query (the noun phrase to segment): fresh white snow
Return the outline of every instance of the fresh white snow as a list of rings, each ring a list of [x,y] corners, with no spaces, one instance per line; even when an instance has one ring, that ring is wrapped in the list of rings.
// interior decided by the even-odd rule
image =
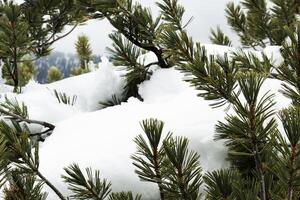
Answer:
[[[222,143],[213,141],[214,131],[214,125],[225,116],[224,108],[213,109],[209,107],[209,102],[197,97],[197,91],[182,80],[185,76],[175,69],[153,69],[154,73],[150,80],[143,83],[139,86],[139,93],[143,97],[144,103],[132,97],[127,102],[117,106],[102,109],[99,103],[110,99],[112,95],[122,93],[124,85],[124,80],[121,72],[115,69],[107,60],[100,65],[100,69],[94,72],[70,78],[50,84],[41,85],[31,81],[25,88],[23,94],[1,93],[11,97],[16,97],[19,101],[23,101],[28,106],[30,118],[48,121],[55,124],[56,128],[51,136],[41,145],[40,156],[40,170],[52,182],[66,194],[68,194],[66,187],[62,182],[63,168],[75,162],[79,164],[82,168],[89,167],[100,170],[103,178],[107,178],[112,183],[114,191],[132,191],[143,194],[144,199],[151,199],[158,195],[158,189],[156,184],[141,182],[135,173],[130,157],[136,150],[133,140],[136,135],[143,134],[139,124],[143,119],[156,118],[165,122],[165,134],[170,131],[179,136],[184,136],[190,139],[190,148],[200,153],[202,166],[205,171],[228,167],[225,161],[226,153],[225,148]],[[272,80],[267,80],[264,86],[264,91],[276,92],[277,109],[287,106],[290,102],[277,92],[280,87],[280,82]],[[77,95],[77,103],[73,106],[59,104],[53,94],[54,89],[69,95]],[[209,54],[220,54],[229,53],[237,49],[214,45],[205,45]],[[278,47],[268,47],[262,51],[269,57],[273,57],[276,66],[283,60],[280,56]],[[155,61],[154,55],[145,55],[140,59],[147,63]],[[50,192],[49,199],[57,199],[55,195]],[[258,55],[262,52],[253,52]]]
[[[140,86],[141,94],[145,101],[141,103],[138,99],[131,98],[128,102],[121,105],[108,108],[98,111],[77,116],[66,121],[59,123],[52,136],[46,141],[41,150],[41,169],[43,173],[62,188],[60,176],[63,172],[62,168],[74,162],[78,163],[83,167],[91,166],[96,169],[100,169],[102,176],[107,178],[112,182],[114,190],[118,191],[125,190],[129,190],[141,193],[146,197],[153,197],[157,192],[156,185],[139,182],[138,178],[134,173],[134,169],[130,157],[135,151],[134,137],[143,132],[138,124],[142,119],[156,118],[166,122],[165,133],[171,130],[174,134],[188,137],[191,141],[191,148],[197,151],[202,155],[201,160],[202,165],[205,170],[211,170],[220,168],[226,166],[224,159],[225,158],[224,147],[218,142],[212,142],[215,120],[221,120],[223,115],[223,109],[213,110],[209,107],[208,102],[202,100],[197,97],[195,91],[182,81],[183,75],[173,69],[162,69],[155,72],[151,80],[144,83]],[[49,163],[50,160],[53,164]]]

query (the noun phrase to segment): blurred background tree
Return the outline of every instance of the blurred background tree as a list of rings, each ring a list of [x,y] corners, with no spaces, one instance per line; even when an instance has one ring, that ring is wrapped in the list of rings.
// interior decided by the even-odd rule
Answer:
[[[91,61],[93,52],[92,51],[88,37],[85,35],[81,35],[80,37],[79,35],[75,45],[76,49],[77,55],[80,61],[80,67],[84,70],[89,70],[89,62]]]
[[[238,3],[232,2],[228,3],[225,10],[228,23],[231,28],[239,37],[241,44],[246,47],[250,47],[254,48],[261,47],[265,47],[268,45],[281,45],[284,41],[287,36],[287,32],[283,29],[287,28],[295,31],[295,24],[299,22],[298,16],[300,13],[300,1],[296,0],[242,0]],[[211,41],[213,43],[222,45],[222,41],[218,40],[220,34],[214,34],[216,33],[221,33],[220,29],[216,31],[212,30]]]
[[[50,67],[48,71],[47,78],[48,83],[50,83],[61,80],[63,78],[61,73],[59,69],[57,67],[53,66],[51,67]]]
[[[7,77],[9,76],[15,92],[20,92],[21,83],[19,70],[22,63],[27,61],[29,56],[31,61],[49,54],[51,50],[50,48],[53,43],[63,38],[72,32],[80,22],[84,21],[83,13],[77,8],[75,2],[70,0],[66,1],[53,0],[47,1],[26,0],[24,3],[20,4],[10,0],[8,1],[0,0],[0,58],[4,63]],[[71,29],[65,33],[63,32],[66,25],[72,25]]]

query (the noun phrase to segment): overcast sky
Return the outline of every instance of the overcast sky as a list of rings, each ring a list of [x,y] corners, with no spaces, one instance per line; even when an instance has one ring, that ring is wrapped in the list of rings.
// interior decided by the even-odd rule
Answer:
[[[237,39],[228,26],[226,22],[224,9],[226,4],[233,0],[179,0],[179,2],[185,7],[186,11],[186,17],[189,17],[193,16],[194,18],[192,22],[188,28],[189,34],[193,36],[194,40],[203,43],[209,43],[209,38],[210,28],[214,28],[219,25],[224,31],[228,35],[236,42]],[[93,50],[95,54],[104,54],[106,46],[110,46],[111,42],[108,35],[113,29],[109,23],[105,20],[94,20],[89,22],[85,25],[79,27],[71,34],[64,39],[58,42],[54,46],[56,51],[70,52],[75,53],[74,44],[78,35],[83,34],[87,35],[89,37]],[[156,0],[136,0],[144,6],[150,7],[154,14],[158,14],[158,10],[155,4]],[[237,2],[240,0],[235,0],[233,1]]]

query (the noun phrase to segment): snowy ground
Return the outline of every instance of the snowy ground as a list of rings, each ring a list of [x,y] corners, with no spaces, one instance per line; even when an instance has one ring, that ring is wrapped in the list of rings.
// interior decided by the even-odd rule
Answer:
[[[54,123],[57,127],[51,136],[42,145],[40,152],[41,164],[40,168],[43,174],[67,195],[67,191],[60,177],[63,172],[63,168],[75,162],[83,168],[90,166],[101,171],[102,177],[106,178],[112,182],[114,191],[129,190],[143,194],[144,198],[152,198],[159,193],[156,185],[140,182],[135,173],[130,157],[135,151],[134,137],[142,132],[139,123],[142,119],[155,118],[165,121],[165,133],[171,131],[176,135],[185,136],[190,139],[190,147],[201,154],[201,165],[205,171],[227,167],[225,160],[226,153],[222,143],[213,141],[214,126],[218,120],[223,120],[225,115],[224,108],[211,109],[208,102],[198,97],[196,91],[183,81],[183,74],[173,69],[159,69],[155,71],[151,79],[140,85],[139,90],[140,95],[144,98],[144,102],[132,98],[122,105],[101,109],[99,102],[109,99],[111,95],[121,93],[124,82],[120,75],[109,62],[103,62],[98,71],[67,79],[49,85],[42,85],[32,82],[27,85],[23,94],[15,96],[14,94],[3,92],[2,96],[6,94],[11,97],[15,97],[20,101],[24,101],[28,107],[30,118],[44,120]],[[78,99],[74,106],[59,104],[53,94],[54,89],[72,95],[77,95]],[[211,45],[206,45],[210,54],[222,53],[233,51],[233,48]],[[281,62],[278,47],[270,47],[263,51],[270,57],[276,58],[276,63]],[[273,81],[267,81],[264,87],[265,91],[277,92],[281,84]],[[288,101],[279,94],[276,99],[278,109],[287,105]],[[57,199],[51,193],[48,199]],[[146,58],[150,60],[154,58]]]

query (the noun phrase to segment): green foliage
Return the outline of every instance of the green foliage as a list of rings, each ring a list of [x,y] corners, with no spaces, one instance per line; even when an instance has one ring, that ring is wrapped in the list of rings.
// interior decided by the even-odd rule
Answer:
[[[217,170],[219,171],[208,172],[203,178],[206,185],[206,199],[209,200],[219,200],[234,199],[234,192],[235,190],[234,185],[236,184],[240,184],[238,183],[239,177],[240,179],[239,175],[236,171],[230,170]]]
[[[23,118],[27,118],[28,116],[28,112],[27,107],[23,102],[21,103],[18,102],[17,99],[12,100],[7,97],[5,97],[5,101],[4,102],[0,104],[1,108],[4,109],[8,112],[19,116]],[[2,112],[1,110],[1,114],[6,114]]]
[[[84,11],[77,7],[76,1],[69,0],[65,1],[56,0],[42,1],[36,1],[28,0],[21,4],[23,14],[30,28],[27,30],[29,35],[32,36],[32,48],[33,54],[37,56],[37,57],[44,56],[50,53],[51,45],[57,41],[67,36],[76,28],[78,24],[84,22],[86,19]],[[71,25],[71,29],[63,34],[66,25]]]
[[[58,68],[54,66],[53,66],[48,69],[47,78],[47,82],[51,83],[54,82],[58,81],[62,79],[62,75]]]
[[[69,8],[65,7],[67,15],[60,13],[63,6],[68,5],[72,8],[72,1],[49,1],[50,19],[54,11],[56,17],[68,16],[68,21],[58,21],[59,26],[55,33],[60,32],[62,27],[72,20],[74,12],[89,12],[89,17],[107,18],[118,31],[110,36],[114,43],[111,52],[114,63],[127,71],[126,97],[134,96],[139,97],[136,86],[151,77],[151,66],[155,64],[165,68],[175,65],[188,76],[186,80],[200,92],[199,96],[212,101],[212,107],[218,107],[228,104],[230,112],[222,122],[217,122],[215,139],[224,140],[228,150],[228,159],[231,164],[229,169],[209,172],[202,178],[198,154],[188,149],[188,139],[183,137],[173,137],[170,133],[163,137],[163,122],[154,119],[144,120],[141,125],[145,135],[138,135],[134,140],[137,146],[137,151],[132,157],[136,173],[141,180],[157,184],[162,200],[176,199],[191,200],[203,198],[208,199],[224,199],[259,200],[280,199],[295,200],[300,198],[299,158],[300,122],[299,96],[300,92],[299,34],[300,27],[297,23],[299,11],[299,1],[289,0],[272,0],[269,6],[265,0],[242,0],[240,4],[229,3],[226,10],[228,23],[239,36],[243,45],[255,48],[273,44],[283,44],[281,51],[284,61],[278,68],[274,67],[271,60],[263,53],[261,59],[252,53],[236,52],[231,56],[208,56],[205,49],[188,36],[182,19],[185,9],[175,0],[163,0],[157,4],[161,11],[161,16],[154,18],[149,10],[130,0],[109,1],[105,0],[93,1],[77,1],[79,8],[69,12]],[[43,183],[50,187],[61,200],[67,200],[39,171],[38,143],[24,122],[31,123],[37,121],[29,121],[26,106],[7,100],[0,108],[0,112],[11,122],[0,121],[0,186],[10,180],[10,188],[6,190],[7,198],[30,198],[32,194],[38,199],[44,197],[41,188]],[[84,199],[137,200],[142,199],[140,195],[134,196],[131,192],[111,193],[111,183],[99,177],[101,172],[86,168],[86,176],[76,163],[65,169],[64,179],[72,193],[71,199]],[[273,95],[268,92],[263,93],[261,89],[267,78],[278,79],[283,82],[282,93],[292,101],[291,107],[281,110],[278,115],[285,135],[281,135],[275,116]],[[218,28],[211,37],[214,43],[230,45],[230,40]],[[140,57],[146,52],[154,52],[158,61],[146,65]],[[73,104],[74,100],[65,94],[56,91],[57,101],[68,104]],[[42,22],[30,27],[30,34],[23,34],[28,38],[36,30],[44,31],[47,27]],[[33,11],[33,5],[40,7],[45,1],[30,1],[32,5],[27,2],[22,6],[29,6],[28,10]],[[40,17],[44,15],[37,10],[30,17],[26,11],[24,23],[28,23],[27,18]],[[33,39],[34,52],[40,55],[48,48],[38,48]],[[10,65],[17,59],[11,59],[8,54],[4,60],[6,65]],[[203,179],[206,184],[204,194],[199,194]],[[114,95],[109,103],[119,104],[120,100]],[[39,37],[38,42],[44,41],[47,34]],[[5,55],[1,46],[0,40],[0,55]],[[0,25],[0,33],[7,30]],[[5,15],[1,23],[8,22]],[[26,51],[20,58],[28,54]],[[49,27],[56,29],[50,23]]]
[[[202,170],[199,163],[200,156],[196,152],[188,150],[188,139],[183,137],[176,137],[164,142],[164,148],[169,162],[167,165],[166,174],[167,172],[167,180],[164,184],[164,189],[168,192],[168,196],[181,199],[199,199],[200,195],[199,190],[202,183],[202,173],[201,175]]]
[[[155,119],[148,119],[150,120],[145,120],[140,124],[147,137],[147,141],[142,135],[137,136],[134,140],[137,146],[137,153],[132,157],[135,167],[137,168],[135,172],[138,174],[141,180],[151,182],[158,184],[161,199],[196,199],[200,198],[199,189],[202,183],[201,167],[199,165],[199,155],[195,152],[188,150],[188,139],[181,137],[177,137],[173,138],[170,132],[163,140],[162,138],[162,134],[164,123]]]
[[[0,103],[0,115],[3,116],[3,119],[8,120],[10,120],[12,124],[16,124],[17,125],[22,124],[23,127],[23,123],[28,124],[37,124],[46,128],[46,129],[39,133],[35,133],[28,135],[31,137],[36,137],[37,135],[37,139],[42,140],[44,135],[51,134],[55,126],[49,123],[42,121],[29,119],[27,107],[23,102],[21,103],[18,102],[17,99],[10,99],[6,97],[5,96],[5,101],[2,103]]]
[[[157,3],[158,7],[160,8],[163,20],[164,20],[168,23],[169,23],[175,28],[179,30],[181,30],[185,28],[188,25],[192,18],[184,25],[182,23],[182,19],[184,15],[185,11],[185,8],[179,4],[177,0],[163,0],[162,3],[158,2]]]
[[[168,52],[161,44],[163,37],[163,32],[171,26],[175,27],[176,29],[183,30],[191,20],[184,24],[182,21],[185,9],[177,3],[177,0],[163,0],[162,2],[158,2],[157,5],[161,11],[161,15],[157,17],[153,16],[149,8],[145,8],[140,4],[131,0],[122,0],[113,2],[110,7],[103,8],[104,3],[103,1],[95,2],[90,1],[81,4],[88,7],[90,16],[97,18],[101,18],[105,17],[117,31],[116,33],[109,35],[113,42],[113,47],[109,49],[112,56],[112,60],[115,65],[119,66],[127,72],[125,76],[127,81],[126,88],[126,92],[125,96],[129,97],[133,96],[143,100],[138,93],[137,85],[146,80],[148,80],[151,75],[150,66],[157,65],[162,68],[169,68],[174,66],[176,55],[168,54]],[[145,64],[140,55],[151,52],[156,56],[157,61]],[[172,45],[167,48],[173,48],[173,45]]]
[[[39,163],[38,151],[39,149],[38,143],[30,140],[29,137],[29,129],[25,126],[21,127],[18,123],[13,123],[13,127],[10,127],[6,122],[2,121],[0,122],[1,142],[6,145],[6,152],[8,152],[7,156],[8,162],[14,165],[23,172],[28,173],[34,173],[38,169]]]
[[[72,199],[85,200],[89,199],[98,200],[103,200],[108,196],[111,191],[111,183],[107,182],[105,179],[103,180],[100,179],[100,172],[98,171],[93,172],[91,168],[86,168],[86,172],[87,176],[86,178],[85,176],[77,164],[74,164],[64,169],[67,174],[66,176],[62,176],[63,180],[69,185],[69,189],[74,193],[71,196]]]
[[[300,108],[298,107],[292,107],[283,110],[279,113],[281,121],[287,137],[292,147],[297,145],[300,141],[300,121],[297,119],[300,119]]]
[[[236,52],[231,58],[226,55],[217,57],[207,56],[205,49],[198,43],[194,43],[184,30],[177,29],[176,25],[173,26],[163,32],[162,44],[169,55],[176,55],[176,62],[180,69],[187,75],[185,79],[200,91],[199,95],[207,100],[214,100],[213,107],[218,107],[228,103],[233,112],[226,117],[225,122],[219,122],[216,127],[216,139],[223,139],[229,150],[228,158],[231,162],[232,170],[238,170],[241,176],[232,178],[237,180],[229,182],[227,174],[210,174],[207,191],[211,191],[211,199],[219,199],[218,194],[228,196],[234,199],[297,199],[298,191],[292,183],[290,178],[283,178],[294,176],[297,183],[296,171],[291,172],[296,166],[295,161],[293,167],[286,168],[293,159],[289,145],[281,138],[274,115],[274,109],[273,95],[268,93],[261,94],[260,90],[266,78],[282,79],[286,96],[292,99],[294,104],[297,105],[298,92],[297,79],[297,69],[300,69],[298,59],[298,35],[294,27],[281,28],[282,33],[289,36],[290,41],[285,42],[281,52],[285,60],[277,70],[271,61],[264,53],[260,59],[252,53]],[[245,1],[241,2],[245,9],[230,2],[227,8],[228,21],[232,24],[234,30],[238,32],[243,44],[249,47],[264,46],[268,43],[265,39],[270,39],[270,43],[275,44],[275,35],[270,36],[269,31],[266,27],[269,23],[269,15],[265,1]],[[288,187],[277,181],[281,179],[291,187]],[[226,184],[234,181],[238,184]],[[173,49],[167,48],[173,45]],[[292,89],[286,90],[287,86]]]
[[[121,192],[119,193],[113,193],[109,196],[109,200],[140,200],[142,199],[141,195],[137,195],[135,196],[131,193],[133,192]]]
[[[13,121],[12,122],[13,124],[11,128],[6,122],[2,121],[0,123],[0,144],[3,144],[5,148],[2,156],[1,163],[6,163],[6,166],[2,165],[0,170],[5,172],[5,181],[9,180],[10,188],[6,188],[4,191],[5,197],[7,199],[45,199],[45,194],[41,193],[42,183],[37,183],[35,178],[39,165],[39,158],[38,154],[39,148],[38,143],[29,139],[29,129],[25,126],[21,126]]]
[[[59,103],[62,103],[67,105],[71,105],[71,106],[75,105],[76,101],[77,101],[77,97],[76,95],[70,96],[69,97],[66,93],[60,92],[55,89],[54,92],[54,94]]]
[[[22,4],[18,4],[11,0],[7,1],[5,0],[0,2],[0,59],[4,62],[5,74],[10,83],[12,83],[14,87],[14,92],[18,92],[18,87],[22,86],[27,79],[28,76],[20,77],[20,71],[22,76],[26,70],[19,70],[23,66],[20,64],[28,65],[27,59],[28,55],[34,57],[33,60],[39,57],[44,56],[49,54],[51,50],[50,47],[53,43],[69,34],[73,29],[69,32],[64,34],[60,34],[63,30],[64,27],[80,20],[82,16],[82,12],[75,8],[75,5],[73,1],[61,1],[55,0],[47,1],[27,1]],[[30,71],[34,71],[31,68]]]
[[[164,123],[155,119],[148,120],[144,120],[141,124],[143,130],[147,137],[147,141],[141,134],[137,136],[134,141],[137,146],[137,150],[136,154],[132,156],[134,166],[138,169],[134,170],[141,180],[146,181],[157,183],[159,187],[161,199],[165,199],[165,194],[162,183],[164,178],[166,178],[162,168],[165,161],[165,152],[162,146],[163,141],[168,140],[171,136],[171,132],[165,137],[167,138],[162,139],[162,134]]]
[[[264,47],[267,45],[281,45],[287,35],[283,28],[284,27],[293,28],[297,21],[297,16],[300,10],[299,8],[300,4],[299,1],[291,0],[271,0],[270,6],[268,0],[243,0],[237,5],[232,2],[228,3],[226,9],[226,15],[228,23],[231,27],[238,35],[243,46],[247,46],[255,48],[256,46]]]
[[[260,186],[258,182],[255,180],[243,179],[240,181],[236,183],[240,185],[240,187],[236,187],[236,188],[234,191],[234,196],[238,199],[243,200],[241,199],[250,200],[264,199],[259,197],[260,193]]]
[[[102,11],[109,10],[113,10],[118,4],[119,3],[118,0],[99,0],[95,1],[91,0],[79,0],[76,2],[78,7],[79,7],[83,10],[86,10],[87,12],[94,11],[95,8],[94,8],[90,6],[94,6],[98,8],[96,9],[101,9]],[[105,16],[101,13],[95,13],[90,17],[97,18],[104,18]]]
[[[228,36],[225,35],[220,28],[221,27],[217,27],[217,30],[215,30],[211,29],[211,32],[210,41],[214,44],[228,46],[232,46],[232,43]]]
[[[36,70],[34,64],[29,60],[25,60],[20,64],[19,69],[19,84],[21,87],[26,85],[31,79],[33,79],[36,74]]]
[[[106,17],[115,28],[132,43],[138,47],[143,49],[149,51],[153,52],[157,57],[159,65],[163,68],[169,68],[168,64],[163,58],[163,54],[162,50],[159,46],[157,39],[157,36],[159,32],[160,26],[160,17],[154,18],[149,9],[143,8],[140,4],[136,3],[135,4],[130,0],[122,0],[124,1],[119,1],[117,6],[113,12],[106,14]]]
[[[23,62],[19,64],[18,76],[19,80],[19,86],[22,87],[26,85],[29,81],[29,80],[33,79],[36,73],[35,68],[33,64],[30,60],[24,60]],[[9,70],[10,70],[9,65],[5,64],[4,65],[2,68],[2,78],[6,80],[5,84],[9,85],[14,86],[14,82],[12,78],[11,77]]]
[[[298,14],[299,15],[300,8],[299,10],[300,5],[299,1],[291,0],[271,0],[274,5],[271,9],[272,13],[272,17],[270,22],[271,32],[274,38],[273,40],[278,44],[282,44],[287,35],[283,27],[288,27],[293,29],[294,25],[300,20],[296,18]]]
[[[206,184],[206,199],[211,200],[223,200],[232,199],[245,200],[243,199],[250,200],[255,200],[259,199],[260,187],[258,181],[254,179],[244,178],[240,175],[238,171],[231,169],[216,170],[218,171],[208,172],[203,178]],[[272,199],[271,197],[267,199]]]
[[[122,94],[121,96],[119,95],[114,94],[110,97],[112,98],[106,101],[102,101],[98,103],[104,108],[115,106],[117,105],[121,105],[121,103],[126,101],[125,97]]]
[[[300,24],[298,24],[295,33],[291,30],[286,28],[285,30],[287,33],[290,40],[290,42],[285,42],[282,47],[282,55],[284,59],[284,61],[280,67],[277,70],[279,77],[277,77],[285,82],[282,84],[283,88],[281,91],[284,95],[292,100],[294,105],[299,105],[300,103],[300,67],[299,60],[300,54],[299,50],[300,46]]]
[[[115,33],[109,35],[113,42],[112,48],[107,48],[111,54],[114,65],[119,66],[124,66],[120,69],[128,71],[125,75],[127,82],[125,86],[125,93],[124,95],[127,99],[132,96],[142,99],[138,93],[138,85],[146,80],[150,78],[151,73],[149,71],[149,67],[152,65],[145,65],[140,63],[138,58],[142,55],[142,51],[133,44],[127,40],[122,37],[119,33]]]
[[[288,199],[297,199],[300,197],[300,193],[299,189],[300,177],[299,175],[300,169],[299,146],[300,142],[300,111],[299,107],[290,107],[279,112],[280,119],[282,123],[285,135],[278,135],[278,143],[275,147],[276,157],[275,156],[276,165],[272,166],[272,170],[276,176],[279,180],[279,183],[283,192],[281,197],[288,197]]]
[[[271,60],[266,55],[262,54],[262,60],[253,54],[240,52],[234,53],[232,58],[226,55],[217,57],[207,56],[205,49],[198,43],[194,43],[185,30],[182,21],[184,10],[175,0],[165,0],[157,4],[161,10],[162,18],[155,22],[148,10],[143,11],[140,5],[125,0],[116,3],[113,7],[109,8],[107,13],[102,12],[102,17],[107,17],[113,25],[128,41],[124,39],[117,33],[111,36],[114,42],[114,48],[111,52],[116,65],[130,66],[129,70],[141,72],[133,75],[135,82],[134,86],[147,79],[148,70],[138,59],[142,54],[139,48],[154,52],[150,47],[158,41],[162,50],[162,56],[170,66],[177,64],[181,70],[187,74],[187,80],[200,91],[199,95],[207,100],[213,100],[212,107],[219,107],[226,104],[230,105],[234,113],[226,117],[225,122],[218,122],[216,139],[225,139],[229,150],[229,159],[234,167],[242,174],[234,176],[235,171],[217,172],[208,175],[207,181],[211,181],[206,191],[211,191],[207,198],[218,199],[217,195],[228,195],[228,198],[245,199],[269,199],[281,196],[285,198],[283,194],[283,187],[278,184],[280,173],[276,174],[272,168],[280,167],[283,169],[284,163],[280,166],[275,152],[281,152],[274,148],[275,144],[282,144],[274,117],[274,108],[273,95],[266,93],[262,95],[260,89],[267,77],[283,79],[285,88],[289,87],[284,94],[293,100],[296,106],[299,97],[297,84],[298,54],[297,38],[294,34],[297,13],[299,13],[299,3],[295,1],[271,1],[275,3],[270,6],[263,0],[244,0],[238,5],[229,2],[226,10],[228,22],[232,28],[238,35],[243,45],[253,47],[280,44],[287,35],[291,40],[291,44],[287,41],[282,51],[285,62],[276,72]],[[176,153],[182,152],[185,146],[184,139],[169,138],[172,145],[160,147],[165,151],[165,159],[169,164],[161,168],[160,173],[165,173],[165,169],[170,173],[179,166],[179,157]],[[151,162],[147,162],[139,157],[139,172],[145,180],[153,182],[154,173]],[[230,39],[218,28],[216,31],[212,31],[211,39],[214,44],[230,45]],[[162,192],[169,192],[171,187],[173,196],[178,186],[178,173],[173,180],[164,180],[163,174]],[[139,147],[143,146],[146,150],[139,152],[147,158],[153,158],[153,154],[145,139],[142,137],[136,142]],[[285,160],[281,155],[283,151],[277,156],[280,161]],[[144,23],[148,21],[149,26],[145,28]],[[140,43],[136,42],[143,37],[145,38]],[[119,17],[118,13],[122,13],[122,19]],[[289,153],[286,158],[292,158]],[[287,26],[286,31],[281,27]],[[162,68],[163,66],[159,61],[158,63]],[[148,42],[148,46],[143,44]],[[179,149],[175,149],[176,144]],[[186,193],[182,192],[179,196]]]
[[[271,60],[263,53],[261,53],[261,58],[258,57],[258,56],[251,52],[246,52],[239,50],[241,51],[234,52],[232,58],[236,63],[240,71],[244,73],[251,72],[257,73],[263,76],[273,78],[278,75],[272,74],[272,70],[276,68],[273,65]]]
[[[84,74],[90,72],[90,70],[81,68],[82,67],[76,67],[72,69],[71,70],[70,74],[73,76],[76,76]]]
[[[12,81],[14,86],[14,90],[17,91],[19,84],[19,80],[18,63],[25,55],[29,53],[28,51],[31,47],[31,39],[25,30],[28,30],[28,25],[25,20],[22,14],[22,10],[20,6],[15,4],[11,1],[2,3],[0,6],[0,14],[1,12],[0,21],[0,57],[4,62],[4,68],[6,68],[5,75],[9,75]]]
[[[42,192],[43,184],[42,182],[37,182],[34,176],[27,175],[17,171],[18,170],[12,170],[9,174],[9,186],[8,188],[4,188],[3,195],[4,193],[4,200],[34,200],[46,200],[46,194]]]
[[[233,165],[235,167],[240,170],[242,174],[249,176],[249,175],[254,176],[253,171],[253,167],[260,172],[259,179],[263,179],[265,169],[263,165],[268,162],[274,143],[273,139],[272,139],[277,132],[277,126],[276,121],[273,117],[274,113],[273,108],[274,104],[273,100],[273,95],[266,93],[260,99],[259,96],[261,87],[265,79],[256,74],[250,73],[241,78],[238,82],[240,87],[242,96],[238,97],[236,94],[233,103],[233,109],[236,114],[234,115],[227,115],[225,123],[219,122],[216,127],[216,133],[217,131],[216,139],[225,139],[229,150],[229,159]],[[240,99],[245,99],[245,103]]]
[[[89,68],[89,63],[92,58],[92,50],[89,41],[88,37],[84,35],[81,35],[80,37],[79,35],[75,45],[77,54],[78,58],[79,56],[80,63],[80,67],[84,70],[88,70]]]
[[[203,97],[207,100],[212,100],[216,102],[211,104],[214,107],[218,107],[223,105],[231,101],[233,91],[237,86],[238,67],[236,63],[230,61],[227,55],[215,57],[212,56],[208,57],[205,48],[198,43],[195,44],[192,39],[188,37],[186,32],[182,31],[178,33],[170,31],[165,33],[165,39],[164,43],[168,46],[173,44],[175,50],[171,50],[170,53],[176,54],[178,57],[178,61],[179,69],[187,74],[191,72],[193,76],[187,76],[187,81],[191,83],[191,85],[196,87],[196,89],[200,91],[199,96]]]
[[[62,200],[65,200],[61,194],[39,171],[39,144],[37,140],[32,140],[30,137],[30,131],[26,125],[22,125],[13,119],[11,119],[11,125],[4,121],[0,121],[0,137],[1,151],[0,170],[3,182],[4,183],[9,182],[9,188],[6,188],[4,192],[6,199],[45,199],[45,194],[41,192],[43,183],[45,183],[51,188],[55,190]],[[39,179],[38,181],[37,176]]]
[[[225,12],[226,10],[226,15],[228,23],[232,28],[238,35],[241,39],[242,41],[247,40],[249,39],[244,37],[246,37],[246,17],[244,11],[243,11],[241,6],[239,5],[236,6],[233,2],[229,2],[231,3],[228,3]]]
[[[44,184],[51,188],[57,195],[59,199],[63,200],[67,199],[47,178],[43,176],[39,170],[39,144],[37,140],[31,137],[32,134],[26,124],[11,117],[9,125],[6,121],[0,121],[0,165],[1,185],[7,183],[4,191],[5,199],[9,200],[14,199],[23,199],[42,200],[46,199],[46,194],[41,191]],[[111,184],[100,178],[99,170],[94,172],[89,168],[86,169],[87,177],[82,173],[78,165],[75,164],[65,169],[67,175],[63,176],[64,181],[68,183],[70,190],[74,193],[69,197],[77,199],[105,199],[109,194],[111,189],[110,188]],[[125,196],[130,197],[130,192]],[[115,194],[115,199],[119,196]],[[137,199],[139,199],[140,195],[137,195]],[[30,121],[24,121],[30,124]],[[122,198],[125,195],[121,195]]]

